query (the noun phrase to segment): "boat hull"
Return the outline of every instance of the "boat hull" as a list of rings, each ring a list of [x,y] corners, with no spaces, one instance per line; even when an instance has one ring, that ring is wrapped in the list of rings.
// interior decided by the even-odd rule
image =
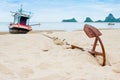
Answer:
[[[32,30],[32,27],[27,25],[14,24],[10,24],[9,28],[9,32],[15,34],[23,33],[23,34],[27,33]]]

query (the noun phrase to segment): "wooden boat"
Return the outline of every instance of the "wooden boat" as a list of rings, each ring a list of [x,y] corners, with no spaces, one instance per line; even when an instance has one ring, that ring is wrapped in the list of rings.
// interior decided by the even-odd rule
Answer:
[[[9,25],[9,32],[12,33],[17,33],[15,34],[20,33],[26,33],[32,30],[32,28],[29,24],[29,21],[31,17],[31,12],[23,11],[22,7],[16,12],[10,12],[13,13],[14,20],[12,24],[11,22]]]
[[[115,23],[110,23],[112,22],[108,23],[108,25],[115,25]]]

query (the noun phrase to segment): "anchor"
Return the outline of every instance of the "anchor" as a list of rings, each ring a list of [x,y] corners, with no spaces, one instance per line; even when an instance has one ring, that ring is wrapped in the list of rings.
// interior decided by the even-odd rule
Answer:
[[[102,62],[102,66],[105,66],[106,64],[106,58],[105,49],[101,39],[99,36],[103,35],[102,34],[98,29],[90,25],[86,24],[84,26],[84,31],[89,38],[95,38],[94,44],[92,50],[91,51],[87,51],[95,57],[98,56],[102,56],[103,60]],[[103,52],[97,52],[96,50],[97,42],[99,41],[102,51]]]

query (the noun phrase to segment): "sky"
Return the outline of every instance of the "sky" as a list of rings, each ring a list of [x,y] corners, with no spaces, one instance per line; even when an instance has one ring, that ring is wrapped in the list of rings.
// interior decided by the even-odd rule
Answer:
[[[27,11],[31,11],[33,14],[31,18],[31,22],[60,22],[64,19],[69,19],[74,17],[78,22],[85,22],[83,21],[87,18],[85,17],[90,17],[93,21],[100,20],[104,20],[106,16],[108,16],[109,13],[112,13],[116,19],[120,17],[120,0],[0,0],[0,22],[10,22],[14,19],[13,18],[11,15],[10,11],[17,11],[20,7],[20,5],[23,5],[23,9]]]

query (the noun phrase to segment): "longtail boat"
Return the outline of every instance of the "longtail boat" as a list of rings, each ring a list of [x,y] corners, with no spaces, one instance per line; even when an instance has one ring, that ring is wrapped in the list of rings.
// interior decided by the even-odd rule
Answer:
[[[22,7],[16,12],[10,12],[13,13],[14,21],[13,22],[9,24],[9,32],[12,33],[17,33],[15,34],[20,33],[26,33],[32,30],[32,28],[29,24],[30,19],[32,14],[31,12],[24,11],[22,8]]]

